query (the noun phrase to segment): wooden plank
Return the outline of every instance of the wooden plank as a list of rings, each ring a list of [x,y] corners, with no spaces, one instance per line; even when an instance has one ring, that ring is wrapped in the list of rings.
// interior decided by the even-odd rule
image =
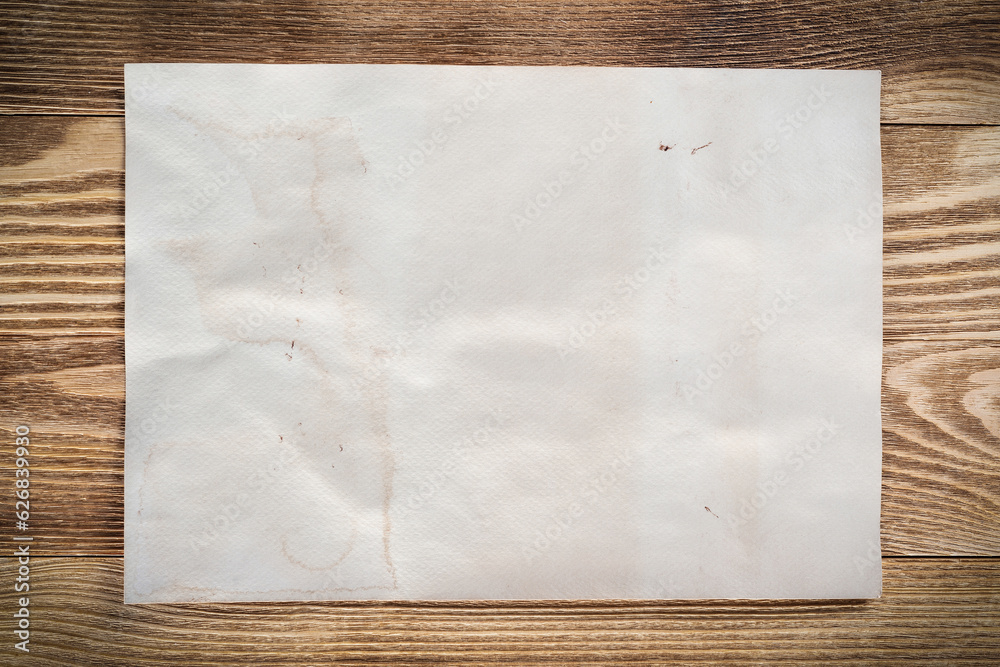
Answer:
[[[904,341],[887,344],[884,355],[882,549],[886,555],[1000,555],[1000,402],[996,389],[1000,382],[1000,344],[995,342],[955,341],[931,342]],[[124,353],[121,336],[53,337],[23,336],[0,339],[0,394],[8,398],[0,406],[0,443],[14,443],[13,426],[26,423],[31,429],[31,532],[38,555],[119,555],[123,551]],[[14,470],[8,459],[0,464],[0,507],[13,507]],[[148,418],[150,429],[184,414],[181,400]],[[15,534],[12,514],[0,512],[0,535]],[[192,518],[192,529],[200,534],[214,514],[209,507],[206,516]],[[823,455],[837,456],[835,446],[823,451]]]
[[[100,665],[329,664],[351,665],[392,663],[397,665],[456,664],[660,664],[671,661],[741,664],[795,665],[840,660],[855,664],[916,662],[942,665],[995,664],[1000,654],[1000,562],[995,559],[883,559],[884,596],[876,601],[649,602],[605,601],[426,603],[280,603],[169,605],[122,605],[122,559],[32,558],[30,562],[30,665]],[[0,560],[0,607],[7,616],[20,608],[12,585],[18,564],[10,557]],[[16,665],[29,655],[16,656],[13,633],[0,646],[0,656]]]
[[[1000,559],[885,559],[885,598],[876,602],[524,603],[121,605],[122,558],[39,558],[39,554],[120,554],[122,545],[123,358],[122,127],[118,119],[0,117],[0,427],[26,422],[34,428],[31,584],[32,654],[14,652],[14,635],[0,645],[0,663],[54,665],[348,664],[519,664],[710,662],[718,664],[888,663],[993,664],[1000,662]],[[122,63],[139,61],[378,62],[872,68],[883,69],[882,122],[996,124],[1000,118],[1000,5],[994,0],[841,3],[683,0],[679,2],[417,2],[393,5],[365,2],[182,3],[78,0],[54,5],[11,1],[0,6],[0,114],[123,113]],[[885,179],[885,299],[883,553],[1000,555],[1000,418],[997,283],[1000,249],[1000,137],[995,128],[883,127]],[[12,614],[17,606],[12,518],[0,512],[0,610]],[[12,507],[13,473],[9,461],[0,461],[0,506]],[[10,430],[0,432],[0,448],[13,440]]]
[[[1000,131],[996,128],[882,127],[884,211],[883,238],[883,331],[886,338],[918,338],[937,339],[955,336],[999,339],[1000,332]],[[856,226],[847,233],[863,234],[867,231]]]
[[[121,499],[123,358],[122,127],[121,119],[20,118],[0,118],[3,164],[0,171],[0,385],[9,399],[0,409],[8,425],[22,420],[45,435],[36,487],[40,549],[53,554],[120,554],[123,527]],[[886,217],[885,226],[886,437],[885,544],[886,553],[1000,555],[997,509],[997,428],[989,400],[990,379],[998,367],[996,339],[997,232],[1000,227],[1000,131],[996,128],[888,127],[883,130]],[[896,345],[905,338],[955,338],[966,342]],[[91,484],[79,485],[80,472],[86,473]],[[870,231],[859,227],[844,231],[860,235]],[[10,517],[3,517],[0,527],[10,529]]]
[[[105,333],[122,331],[124,299],[123,182],[123,122],[117,118],[0,117],[0,240],[0,333]],[[1000,127],[885,126],[882,131],[885,199],[884,244],[884,333],[887,339],[1000,338]],[[848,238],[878,232],[861,221],[843,225]]]
[[[765,0],[605,1],[580,0],[472,3],[425,1],[393,4],[367,1],[202,3],[126,0],[78,1],[56,5],[9,1],[0,8],[0,113],[123,113],[123,64],[127,62],[328,62],[727,67],[769,67],[879,69],[883,71],[883,122],[998,123],[1000,118],[1000,7],[995,0],[936,0],[886,3],[874,0],[828,3],[805,0],[777,3]]]
[[[913,555],[1000,555],[1000,354],[1000,345],[951,342],[932,343],[898,342],[884,347],[882,404],[883,424],[883,476],[882,517],[883,551],[888,554]]]
[[[13,333],[122,334],[124,324],[124,129],[122,120],[102,118],[7,117],[0,120],[0,336]]]

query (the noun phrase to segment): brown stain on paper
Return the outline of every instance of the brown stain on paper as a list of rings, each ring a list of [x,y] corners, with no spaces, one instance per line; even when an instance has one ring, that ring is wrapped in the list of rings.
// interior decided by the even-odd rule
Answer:
[[[281,553],[286,560],[295,566],[308,571],[315,572],[322,572],[330,570],[342,564],[350,554],[354,548],[357,537],[357,527],[352,527],[351,535],[347,542],[347,546],[339,556],[329,564],[318,566],[312,566],[294,557],[289,551],[287,541],[287,536],[283,535],[280,540],[281,544]]]
[[[391,553],[391,539],[392,527],[390,513],[395,473],[395,460],[391,435],[388,429],[388,389],[385,377],[381,371],[371,380],[362,376],[360,388],[368,408],[371,435],[378,448],[382,462],[383,478],[382,508],[383,528],[382,540],[384,557],[395,588],[398,584]],[[344,338],[354,360],[354,367],[360,369],[367,368],[372,356],[379,357],[378,352],[365,345],[358,335],[359,317],[355,314],[357,307],[355,299],[347,298],[341,303],[345,321]],[[323,228],[333,230],[337,228],[337,223],[329,219],[320,203],[319,189],[330,179],[322,167],[322,158],[330,156],[314,135],[308,135],[314,146],[315,177],[310,189],[310,201],[311,209]],[[346,286],[350,292],[351,281],[344,266],[336,265],[338,283]],[[350,250],[352,255],[372,268],[360,255]],[[366,172],[365,162],[359,151],[357,156]],[[344,247],[338,238],[337,248]],[[344,295],[342,287],[338,293]]]
[[[328,185],[351,186],[342,176],[349,173],[349,164],[345,169],[345,160],[354,161],[363,174],[367,172],[367,164],[357,144],[350,121],[345,118],[314,119],[306,126],[294,122],[281,128],[267,127],[263,133],[240,133],[222,125],[203,121],[174,109],[170,111],[207,134],[223,134],[238,142],[285,136],[306,140],[312,145],[315,177],[309,187],[309,205],[324,243],[332,251],[320,261],[334,272],[339,294],[344,296],[339,306],[345,322],[343,334],[354,368],[363,369],[371,362],[372,354],[363,341],[369,337],[358,331],[363,313],[351,292],[353,283],[347,262],[351,259],[373,269],[367,260],[344,242],[342,230],[347,225],[357,225],[360,221],[348,211],[330,209],[321,203],[321,190]],[[183,241],[168,242],[171,251],[193,270],[203,319],[215,333],[235,342],[262,346],[278,342],[304,355],[326,380],[326,393],[334,392],[330,379],[330,373],[316,353],[297,336],[294,341],[280,335],[241,338],[229,315],[219,303],[215,293],[203,293],[203,285],[214,286],[215,259],[204,249],[211,236],[200,235]],[[397,580],[391,553],[392,528],[390,514],[395,472],[395,458],[387,422],[389,394],[386,379],[380,372],[377,378],[362,381],[360,388],[369,418],[369,431],[381,461],[382,475],[382,545],[387,568],[395,588]],[[245,177],[247,187],[258,215],[268,219],[267,208],[259,185]],[[287,541],[282,537],[282,552],[289,561],[298,566],[305,566],[288,551]],[[352,551],[350,546],[341,559]],[[290,361],[293,355],[283,352]]]

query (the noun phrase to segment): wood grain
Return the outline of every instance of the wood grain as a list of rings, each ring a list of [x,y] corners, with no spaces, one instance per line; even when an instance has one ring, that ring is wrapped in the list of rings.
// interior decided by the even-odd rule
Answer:
[[[883,128],[885,199],[885,389],[883,393],[885,440],[884,552],[903,555],[1000,555],[1000,470],[996,408],[1000,351],[997,342],[1000,226],[1000,127],[905,127]],[[0,175],[0,387],[8,399],[0,408],[9,443],[13,423],[29,423],[39,443],[35,492],[39,512],[33,514],[38,553],[55,555],[120,554],[122,550],[123,354],[123,125],[119,118],[0,118],[0,143],[8,147]],[[13,486],[0,478],[0,501],[7,500]],[[11,529],[11,516],[0,515],[0,529]]]
[[[958,342],[936,343],[899,342],[885,345],[883,359],[883,479],[882,512],[883,553],[889,554],[922,555],[1000,555],[1000,345]]]
[[[14,653],[12,619],[0,648],[0,664],[60,665],[375,664],[802,664],[806,663],[1000,665],[1000,273],[1000,127],[1000,76],[1000,2],[975,0],[787,2],[757,0],[446,2],[231,2],[78,0],[55,3],[4,2],[0,7],[0,451],[7,451],[18,422],[32,427],[31,655]],[[123,329],[123,124],[120,118],[79,116],[123,113],[123,62],[193,62],[405,62],[489,64],[866,68],[883,70],[882,123],[966,124],[957,127],[883,125],[884,221],[883,510],[884,598],[873,602],[604,602],[122,605]],[[12,516],[0,511],[0,614],[17,609]],[[0,507],[12,508],[13,468],[0,460]],[[845,234],[869,233],[867,228],[845,227]],[[981,556],[957,559],[902,556]]]
[[[1000,659],[1000,562],[996,559],[884,559],[884,595],[879,601],[659,602],[604,601],[419,603],[278,603],[173,605],[123,605],[121,559],[31,559],[31,665],[135,665],[300,664],[335,663],[341,665],[514,664],[518,665],[675,663],[798,665],[842,660],[850,664],[989,665]],[[15,594],[6,586],[0,589],[0,610],[16,609]],[[0,560],[0,581],[12,581],[15,576],[14,558]],[[0,656],[16,665],[12,640],[0,643]]]
[[[0,117],[0,150],[5,162],[0,171],[0,333],[70,334],[121,334],[123,325],[124,268],[123,122],[112,118]],[[885,126],[882,133],[884,172],[884,333],[887,339],[936,339],[959,338],[1000,339],[1000,130],[996,127],[941,127]],[[847,236],[879,233],[846,220],[843,230]]]
[[[1000,556],[1000,343],[968,341],[922,342],[904,341],[887,344],[884,355],[882,548],[884,554]],[[32,533],[38,555],[119,555],[123,552],[124,352],[121,336],[53,337],[23,336],[0,340],[0,392],[10,398],[0,408],[0,442],[13,443],[13,427],[21,422],[32,428]],[[6,464],[0,471],[0,507],[13,504],[14,470]],[[0,512],[0,535],[13,533],[13,516]],[[154,427],[160,419],[182,418],[183,412],[149,416]]]
[[[886,338],[938,339],[956,337],[1000,340],[1000,128],[882,126],[884,213],[883,250],[883,331]]]
[[[102,118],[0,117],[0,329],[0,333],[123,334],[124,317],[124,129],[122,120]]]
[[[130,62],[336,62],[472,64],[836,68],[883,70],[883,122],[999,123],[1000,117],[1000,4],[978,0],[879,1],[871,0],[830,3],[808,0],[778,3],[766,0],[614,1],[610,2],[533,0],[477,3],[436,1],[395,3],[324,1],[203,3],[125,0],[78,1],[55,4],[7,2],[0,7],[0,113],[123,113],[123,63]]]

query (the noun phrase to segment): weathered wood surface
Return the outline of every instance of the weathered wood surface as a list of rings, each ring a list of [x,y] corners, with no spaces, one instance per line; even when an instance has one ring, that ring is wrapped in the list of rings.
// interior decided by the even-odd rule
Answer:
[[[885,555],[1000,555],[1000,400],[997,389],[1000,372],[1000,344],[971,341],[918,342],[904,341],[886,344],[884,359],[883,420],[883,548]],[[6,398],[0,409],[0,442],[13,443],[13,426],[22,422],[32,428],[32,523],[35,553],[42,555],[121,555],[123,542],[123,419],[124,394],[123,337],[98,334],[82,338],[27,336],[0,340],[0,391]],[[0,507],[13,506],[13,469],[6,460],[0,474]],[[13,515],[0,512],[0,535],[13,533]],[[155,414],[150,419],[177,418],[170,414]]]
[[[15,654],[13,632],[0,642],[0,663],[52,665],[366,664],[617,664],[691,662],[727,664],[1000,664],[1000,309],[1000,127],[1000,67],[1000,3],[971,0],[908,2],[618,1],[434,2],[101,2],[7,2],[0,5],[0,615],[17,609],[14,581],[12,428],[22,422],[32,427],[31,654]],[[123,123],[123,103],[123,62],[413,62],[495,64],[881,68],[884,198],[883,541],[885,596],[876,602],[626,603],[622,602],[360,604],[122,605],[123,327]],[[878,233],[858,226],[844,233]]]
[[[1000,559],[884,559],[884,597],[878,601],[784,602],[611,602],[335,603],[219,604],[122,606],[122,563],[118,558],[32,559],[30,661],[17,657],[11,640],[0,642],[0,660],[12,664],[81,666],[210,665],[370,664],[419,665],[464,664],[560,665],[567,664],[681,664],[782,665],[829,664],[839,659],[849,664],[995,665],[1000,658]],[[0,588],[0,610],[15,610],[15,594],[6,586]],[[0,560],[0,581],[13,581],[15,564],[10,557]]]
[[[471,64],[833,68],[876,69],[883,71],[883,122],[1000,123],[1000,7],[995,0],[856,1],[844,2],[742,0],[658,2],[647,0],[596,2],[591,0],[472,2],[425,1],[401,3],[315,1],[305,2],[146,2],[139,0],[81,0],[63,3],[6,2],[0,5],[0,112],[57,113],[123,113],[123,62],[343,62]]]
[[[997,388],[1000,371],[1000,344],[997,340],[1000,263],[1000,127],[886,127],[883,132],[886,201],[885,246],[884,532],[885,554],[1000,556],[1000,411]],[[122,549],[123,355],[123,129],[121,120],[108,118],[0,118],[0,140],[7,148],[0,176],[0,388],[7,398],[0,410],[8,443],[16,422],[30,425],[36,445],[34,492],[39,510],[32,515],[37,553],[56,555],[120,554]],[[12,499],[12,484],[0,482],[0,502]],[[12,516],[0,514],[0,528],[12,529]]]
[[[121,334],[123,325],[124,240],[123,123],[114,118],[0,117],[0,334]],[[884,191],[884,333],[887,339],[1000,339],[1000,127],[885,126],[883,130]],[[878,233],[877,229],[845,223],[844,234]]]

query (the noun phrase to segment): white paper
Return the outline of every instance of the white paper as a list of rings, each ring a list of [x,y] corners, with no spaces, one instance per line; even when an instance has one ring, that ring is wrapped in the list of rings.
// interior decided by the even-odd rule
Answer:
[[[880,595],[881,182],[878,72],[609,68],[197,64],[126,66],[126,602],[376,599],[727,598],[866,598]]]

